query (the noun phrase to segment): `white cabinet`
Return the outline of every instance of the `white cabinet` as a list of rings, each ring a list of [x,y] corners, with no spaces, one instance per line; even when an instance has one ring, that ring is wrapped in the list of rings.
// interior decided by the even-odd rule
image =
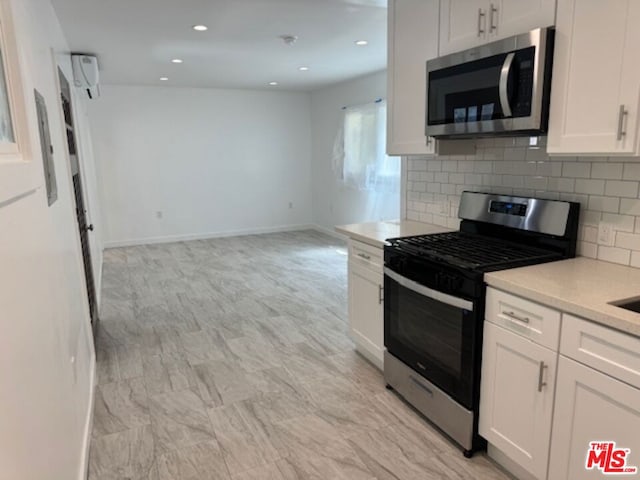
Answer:
[[[559,363],[558,381],[548,480],[584,479],[603,479],[603,473],[600,469],[586,470],[585,463],[590,442],[601,442],[614,441],[617,448],[629,449],[626,466],[640,467],[640,390],[565,357],[561,355]],[[637,474],[624,478],[637,478]]]
[[[597,468],[590,470],[585,469],[590,442],[615,442],[617,448],[628,450],[626,467],[640,467],[640,348],[640,338],[618,331],[489,287],[487,293],[483,348],[479,424],[479,433],[490,442],[490,454],[506,468],[518,473],[518,477],[554,480],[603,478],[603,472]]]
[[[439,52],[440,56],[477,46],[487,41],[487,10],[490,4],[485,0],[442,0],[440,14],[440,45]]]
[[[552,422],[557,353],[506,329],[487,321],[484,327],[483,354],[480,411],[479,422],[479,433],[511,460],[539,479],[546,478]]]
[[[382,249],[370,246],[363,243],[351,240],[349,251],[348,278],[348,311],[351,335],[359,352],[382,370],[383,365],[384,343]]]
[[[438,18],[439,4],[438,0],[390,0],[388,11],[388,90],[387,151],[388,155],[434,154],[435,140],[425,137],[426,89],[426,61],[438,56]]]
[[[585,463],[590,442],[616,442],[616,448],[629,449],[626,465],[640,468],[640,376],[640,339],[564,313],[553,427],[552,434],[549,480],[604,478],[600,469],[586,470]]]
[[[558,0],[557,23],[547,151],[551,155],[638,155],[638,105],[640,98],[640,64],[637,57],[637,48],[640,43],[640,2],[633,0],[617,0],[609,3],[598,0]]]
[[[440,43],[439,54],[443,55],[470,48],[507,37],[524,33],[536,28],[552,26],[555,20],[556,0],[442,0],[440,14]]]
[[[537,28],[553,26],[555,24],[556,0],[502,0],[494,2],[497,12],[494,12],[494,29],[492,30],[496,39],[504,38],[515,35],[521,34]]]

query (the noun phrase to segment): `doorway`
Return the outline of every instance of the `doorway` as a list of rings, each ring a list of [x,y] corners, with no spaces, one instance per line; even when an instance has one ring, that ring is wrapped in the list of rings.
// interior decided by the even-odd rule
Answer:
[[[58,68],[60,87],[61,100],[68,146],[76,209],[76,215],[79,231],[85,276],[92,329],[95,334],[99,322],[97,300],[89,238],[89,233],[94,231],[94,226],[87,221],[87,212],[84,201],[84,197],[76,137],[75,125],[73,120],[70,85],[62,71]]]

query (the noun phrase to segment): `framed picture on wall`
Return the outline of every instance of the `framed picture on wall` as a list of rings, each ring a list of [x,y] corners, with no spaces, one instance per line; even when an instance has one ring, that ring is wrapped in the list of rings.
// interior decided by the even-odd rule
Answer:
[[[28,153],[29,137],[27,127],[27,120],[26,99],[24,95],[22,69],[20,64],[11,8],[10,0],[0,0],[0,162],[30,161]]]

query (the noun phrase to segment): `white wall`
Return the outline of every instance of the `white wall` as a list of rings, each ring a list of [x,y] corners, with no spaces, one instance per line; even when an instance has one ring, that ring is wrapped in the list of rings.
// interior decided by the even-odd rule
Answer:
[[[17,37],[24,73],[23,80],[31,150],[24,164],[0,164],[0,249],[0,478],[15,480],[51,480],[83,478],[90,407],[94,358],[69,167],[57,85],[56,60],[61,61],[69,76],[68,49],[49,0],[11,0],[14,9]],[[45,98],[48,109],[58,186],[58,201],[48,208],[45,192],[33,93],[36,87]],[[35,193],[16,198],[14,193],[26,193],[35,189]],[[83,158],[84,162],[90,164],[91,158]],[[88,152],[87,136],[83,133]]]
[[[346,105],[356,105],[372,102],[378,98],[386,98],[386,70],[311,93],[311,126],[313,134],[312,144],[313,218],[314,223],[326,229],[333,230],[334,225],[400,218],[400,194],[375,195],[342,185],[332,168],[332,157],[334,142],[343,117],[342,107]]]
[[[106,232],[105,243],[109,246],[184,239],[235,233],[266,231],[311,223],[310,164],[310,100],[308,94],[264,91],[121,86],[104,86],[101,99],[90,104],[89,114],[91,119]],[[157,218],[157,212],[162,212],[162,219]]]

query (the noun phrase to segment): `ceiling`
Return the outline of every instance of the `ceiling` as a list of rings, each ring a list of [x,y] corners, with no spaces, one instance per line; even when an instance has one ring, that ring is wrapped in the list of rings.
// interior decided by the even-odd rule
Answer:
[[[386,0],[52,0],[72,51],[98,55],[101,71],[101,83],[112,84],[275,89],[310,91],[341,81],[386,68]],[[286,45],[279,36],[287,34],[296,35],[299,39],[292,45]],[[206,32],[196,32],[191,28],[199,23],[210,27]],[[356,40],[368,40],[368,46],[355,46]],[[183,59],[183,64],[170,63],[173,58]],[[300,66],[309,66],[309,71],[299,71]],[[278,86],[268,86],[271,81],[278,82]],[[160,81],[160,77],[168,77],[169,81]]]

